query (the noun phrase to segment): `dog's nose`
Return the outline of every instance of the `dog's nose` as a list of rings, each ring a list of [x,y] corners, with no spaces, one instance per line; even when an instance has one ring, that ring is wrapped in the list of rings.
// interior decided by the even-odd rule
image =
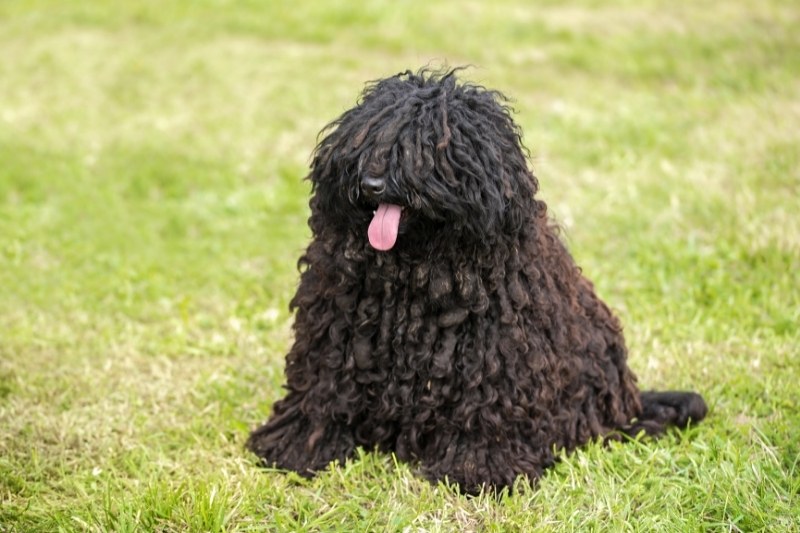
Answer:
[[[377,196],[381,194],[385,191],[386,187],[385,181],[382,179],[369,176],[364,176],[361,180],[361,188],[363,192],[367,195],[372,197]]]

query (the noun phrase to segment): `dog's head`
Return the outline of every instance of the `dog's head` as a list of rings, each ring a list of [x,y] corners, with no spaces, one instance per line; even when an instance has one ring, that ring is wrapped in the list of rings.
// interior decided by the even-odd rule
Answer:
[[[454,71],[440,73],[408,71],[368,85],[356,106],[323,129],[324,136],[315,150],[310,177],[315,197],[312,205],[328,223],[358,228],[376,250],[391,250],[402,236],[413,232],[426,238],[443,233],[455,240],[472,239],[492,242],[492,237],[517,233],[532,213],[537,182],[527,166],[519,129],[513,121],[505,98],[500,93],[457,81]]]

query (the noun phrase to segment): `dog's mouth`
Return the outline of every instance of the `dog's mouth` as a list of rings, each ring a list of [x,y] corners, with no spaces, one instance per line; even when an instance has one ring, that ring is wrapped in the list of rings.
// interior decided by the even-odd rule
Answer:
[[[387,251],[393,248],[396,242],[399,231],[401,216],[403,212],[404,208],[396,204],[384,203],[379,203],[374,213],[373,218],[369,225],[367,233],[370,245],[378,251]]]

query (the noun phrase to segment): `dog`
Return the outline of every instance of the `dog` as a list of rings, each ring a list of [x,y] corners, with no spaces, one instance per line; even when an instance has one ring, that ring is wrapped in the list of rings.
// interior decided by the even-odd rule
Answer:
[[[286,358],[286,396],[275,404],[270,420],[251,433],[247,445],[263,464],[312,476],[333,461],[346,462],[359,447],[394,453],[398,459],[412,463],[431,481],[446,480],[468,493],[511,487],[518,475],[536,481],[560,454],[594,440],[660,435],[670,426],[683,427],[703,419],[708,409],[702,397],[695,392],[641,392],[630,368],[620,322],[595,291],[563,244],[542,200],[507,99],[500,93],[458,79],[459,69],[444,72],[408,71],[368,84],[356,105],[323,129],[311,163],[310,227],[314,237],[299,261],[300,284],[289,308],[295,313],[294,342]]]

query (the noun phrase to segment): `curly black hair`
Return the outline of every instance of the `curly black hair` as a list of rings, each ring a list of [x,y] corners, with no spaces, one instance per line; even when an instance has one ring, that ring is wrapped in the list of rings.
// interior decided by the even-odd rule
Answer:
[[[418,463],[429,480],[449,479],[467,492],[510,486],[520,474],[535,480],[562,449],[568,451],[597,437],[662,433],[668,425],[684,426],[705,416],[707,407],[700,396],[691,392],[641,393],[626,362],[627,353],[619,321],[597,295],[568,252],[548,218],[546,204],[535,197],[539,187],[506,98],[501,93],[457,80],[457,71],[424,71],[403,73],[368,84],[357,105],[324,128],[311,165],[311,243],[299,261],[302,278],[293,301],[295,341],[286,358],[287,396],[276,403],[270,420],[251,434],[248,445],[265,463],[311,476],[334,460],[346,461],[358,446],[392,452],[402,460]]]

